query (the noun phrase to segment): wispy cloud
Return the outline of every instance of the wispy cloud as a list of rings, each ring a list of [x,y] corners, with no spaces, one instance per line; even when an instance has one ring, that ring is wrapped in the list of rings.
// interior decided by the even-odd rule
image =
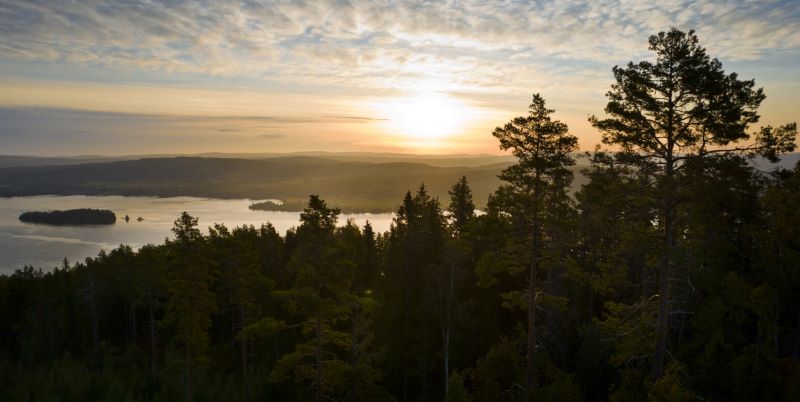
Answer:
[[[271,133],[269,134],[262,134],[257,136],[257,138],[259,138],[269,140],[280,139],[288,137],[285,134],[281,133]]]
[[[0,109],[0,146],[33,153],[48,145],[63,150],[46,138],[83,135],[101,141],[114,137],[127,147],[168,146],[178,149],[197,145],[199,137],[210,146],[246,149],[246,140],[263,139],[276,148],[292,142],[322,150],[332,144],[357,148],[391,143],[386,133],[375,131],[385,117],[367,110],[383,98],[425,92],[447,93],[468,104],[470,112],[491,110],[492,118],[469,126],[471,138],[460,138],[461,143],[478,143],[470,151],[495,151],[493,140],[477,140],[515,111],[524,111],[531,91],[542,91],[589,148],[598,140],[586,122],[586,115],[600,112],[609,83],[611,66],[648,57],[647,36],[672,27],[697,30],[703,45],[724,62],[753,67],[743,77],[767,70],[757,81],[773,80],[769,103],[777,92],[780,118],[794,117],[800,58],[800,2],[793,0],[771,1],[727,0],[663,0],[655,3],[632,0],[582,1],[565,0],[523,1],[377,1],[357,0],[261,1],[86,1],[0,0],[0,107],[41,106],[39,121],[32,117],[36,109]]]
[[[260,152],[259,143],[252,144],[252,140],[269,140],[274,143],[284,141],[283,150],[304,151],[302,145],[311,142],[321,149],[346,142],[345,138],[309,138],[309,132],[320,131],[313,128],[325,123],[329,130],[336,129],[337,124],[359,124],[370,119],[362,117],[349,117],[343,120],[335,117],[322,116],[304,119],[277,116],[177,115],[167,115],[109,112],[73,109],[30,107],[0,107],[0,149],[11,150],[18,153],[59,155],[91,152],[100,154],[151,153],[156,150],[174,152],[202,152],[210,149],[219,150]],[[270,122],[273,129],[282,131],[265,130],[264,122]]]
[[[359,85],[375,88],[402,88],[421,79],[446,84],[448,90],[499,90],[536,80],[537,75],[543,81],[562,74],[551,68],[554,64],[574,70],[579,63],[616,63],[645,54],[645,37],[673,25],[686,29],[697,28],[704,41],[718,56],[731,60],[757,59],[766,53],[797,52],[800,47],[800,4],[795,1],[770,2],[666,0],[656,3],[622,0],[598,2],[556,1],[533,2],[315,1],[302,2],[266,1],[228,2],[107,2],[13,1],[0,1],[0,57],[13,60],[47,60],[141,70],[235,76],[255,76],[287,82],[315,82],[330,85]]]

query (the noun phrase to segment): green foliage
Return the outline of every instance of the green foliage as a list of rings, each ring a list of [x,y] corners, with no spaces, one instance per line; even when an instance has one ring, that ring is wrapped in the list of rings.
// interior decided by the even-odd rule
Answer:
[[[596,151],[583,173],[588,181],[570,196],[576,141],[536,94],[528,116],[516,118],[494,132],[503,149],[512,150],[518,161],[500,174],[504,184],[492,194],[484,215],[474,215],[473,189],[459,172],[436,192],[424,184],[401,199],[390,231],[383,233],[338,220],[340,211],[314,195],[302,209],[300,226],[281,235],[270,225],[231,228],[216,223],[204,234],[196,218],[184,213],[175,222],[173,239],[136,250],[124,245],[81,262],[65,262],[51,270],[24,267],[0,281],[0,400],[229,401],[327,399],[345,401],[437,400],[456,401],[579,401],[797,400],[800,396],[800,186],[800,169],[757,172],[745,158],[756,151],[770,157],[791,148],[794,125],[746,134],[764,94],[752,83],[722,72],[720,63],[706,56],[693,34],[673,30],[650,38],[656,60],[616,68],[605,120],[592,120],[622,152]],[[171,161],[196,168],[174,172],[188,187],[225,166],[254,167],[260,163]],[[436,195],[451,188],[447,217]],[[320,169],[334,165],[318,161],[306,161]],[[664,371],[653,370],[661,354]]]
[[[642,372],[634,369],[625,369],[620,372],[621,379],[614,389],[610,390],[609,401],[614,402],[639,401],[646,401],[648,393],[648,381]]]
[[[464,373],[454,372],[448,377],[448,392],[445,397],[444,402],[469,402],[473,400],[469,392],[465,386],[465,377]]]
[[[463,231],[466,226],[473,217],[475,207],[473,200],[472,191],[468,185],[466,176],[463,176],[457,183],[453,185],[452,189],[448,192],[450,196],[450,204],[448,210],[454,226],[455,230],[459,231]]]
[[[501,149],[512,151],[518,162],[502,171],[498,178],[508,183],[501,186],[489,200],[489,214],[508,216],[512,234],[507,236],[506,243],[501,253],[507,255],[496,268],[491,268],[492,263],[480,265],[478,272],[484,276],[502,273],[514,278],[518,285],[502,293],[504,307],[527,310],[527,315],[526,380],[523,387],[527,398],[533,397],[535,381],[534,376],[534,352],[537,341],[536,324],[536,309],[542,308],[551,313],[553,307],[563,311],[567,299],[543,292],[539,276],[546,272],[548,278],[560,275],[566,264],[564,244],[561,240],[569,237],[570,220],[573,212],[571,200],[566,192],[574,177],[570,168],[575,164],[572,154],[577,148],[577,137],[569,134],[566,124],[551,118],[552,110],[546,108],[544,99],[538,94],[534,94],[528,116],[515,118],[504,126],[495,129],[493,135],[499,140]],[[528,285],[520,288],[519,283]],[[493,279],[483,280],[490,283]]]
[[[489,349],[486,355],[477,360],[472,376],[475,400],[486,401],[516,401],[523,400],[524,391],[523,387],[525,370],[524,347],[516,340],[504,338]]]
[[[682,203],[706,192],[686,191],[694,179],[714,179],[717,156],[722,161],[736,160],[735,155],[761,155],[775,161],[780,153],[792,151],[797,130],[794,122],[778,128],[767,127],[753,135],[746,131],[760,119],[757,110],[765,96],[762,89],[756,89],[754,80],[741,81],[736,73],[725,74],[720,61],[707,55],[693,30],[687,33],[672,28],[649,38],[649,49],[654,53],[655,59],[613,68],[615,81],[607,95],[609,101],[604,109],[608,117],[600,119],[592,115],[589,122],[603,133],[603,142],[620,148],[622,153],[645,175],[652,176],[651,185],[655,195],[651,208],[658,208],[657,226],[662,235],[658,268],[658,306],[654,344],[653,374],[656,379],[664,375],[665,358],[670,337],[670,308],[681,289],[673,289],[673,282],[687,272],[687,261],[682,249],[696,232],[687,232],[685,225],[690,220],[681,216]],[[731,174],[734,170],[728,166],[723,171]],[[694,212],[689,206],[685,211]]]
[[[649,392],[648,401],[653,402],[687,402],[695,399],[690,391],[687,390],[681,383],[681,374],[676,364],[670,364],[667,368],[665,375],[652,384]]]

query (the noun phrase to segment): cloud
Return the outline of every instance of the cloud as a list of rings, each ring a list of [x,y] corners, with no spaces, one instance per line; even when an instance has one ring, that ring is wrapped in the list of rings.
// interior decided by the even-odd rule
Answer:
[[[703,45],[729,69],[765,84],[769,97],[764,108],[778,110],[781,119],[796,119],[797,64],[800,60],[800,2],[792,0],[762,2],[747,0],[663,0],[655,3],[636,0],[578,1],[564,0],[522,1],[370,1],[364,0],[264,1],[181,1],[133,0],[122,2],[88,0],[79,2],[0,0],[0,106],[47,106],[42,109],[0,109],[0,147],[34,154],[48,146],[57,153],[64,149],[53,138],[72,138],[76,150],[79,142],[104,149],[116,149],[107,139],[116,138],[128,148],[159,147],[231,147],[246,139],[278,139],[273,130],[295,140],[297,147],[368,147],[392,142],[369,108],[389,98],[437,91],[457,98],[474,109],[492,112],[491,116],[468,128],[470,135],[488,131],[499,122],[525,110],[531,92],[541,92],[577,133],[595,142],[585,116],[600,112],[611,80],[611,66],[652,57],[647,49],[648,36],[675,26],[683,30],[696,29]]]
[[[256,136],[257,138],[269,140],[280,139],[287,138],[286,134],[280,133],[270,133],[268,134],[263,134]]]
[[[211,2],[178,1],[164,2],[77,2],[0,0],[0,57],[9,60],[41,60],[126,69],[178,73],[260,77],[278,82],[402,90],[421,81],[438,85],[438,90],[495,92],[550,81],[567,75],[554,65],[574,74],[574,65],[584,63],[584,71],[646,56],[646,36],[675,25],[683,29],[697,28],[703,44],[723,60],[754,60],[771,53],[797,53],[800,48],[800,3],[792,1],[766,2],[665,0],[657,3],[623,0],[600,2],[557,1],[529,2],[324,1],[290,2],[281,1]]]
[[[321,116],[324,118],[328,119],[341,120],[359,122],[382,121],[388,120],[384,118],[377,118],[361,116]]]
[[[156,150],[178,152],[200,152],[210,150],[237,152],[256,152],[263,140],[273,141],[290,138],[297,142],[282,144],[282,151],[302,151],[308,145],[320,149],[340,149],[334,147],[348,144],[358,137],[349,127],[380,120],[361,116],[324,116],[304,118],[278,116],[194,115],[129,113],[96,111],[79,109],[32,107],[0,107],[0,149],[17,154],[56,155],[93,153],[100,154],[117,154],[148,153]],[[337,133],[328,138],[318,135],[321,129]]]

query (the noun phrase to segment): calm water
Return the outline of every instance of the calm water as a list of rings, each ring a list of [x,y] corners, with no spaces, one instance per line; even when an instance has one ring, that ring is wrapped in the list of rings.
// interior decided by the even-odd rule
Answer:
[[[199,219],[199,226],[204,229],[216,223],[222,223],[231,228],[248,224],[257,226],[270,221],[281,234],[299,223],[299,212],[252,211],[247,208],[253,200],[223,200],[186,197],[161,198],[105,196],[36,196],[30,197],[0,198],[0,274],[9,274],[25,265],[48,269],[58,265],[64,256],[74,263],[95,255],[102,249],[108,250],[122,244],[137,248],[149,243],[159,244],[172,235],[170,228],[183,210]],[[21,213],[28,211],[64,210],[76,208],[110,209],[117,215],[117,223],[113,225],[95,226],[53,226],[20,222],[18,218]],[[391,222],[392,214],[340,214],[340,225],[350,217],[361,227],[368,219],[376,232],[387,231]],[[127,223],[122,219],[127,214],[132,219]],[[136,221],[139,216],[145,219],[140,222]]]

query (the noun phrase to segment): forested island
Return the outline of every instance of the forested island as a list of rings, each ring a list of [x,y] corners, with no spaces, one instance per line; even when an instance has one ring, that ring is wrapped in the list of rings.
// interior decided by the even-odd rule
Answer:
[[[653,59],[616,68],[604,115],[589,118],[615,153],[598,149],[582,173],[586,179],[572,194],[577,138],[536,93],[526,114],[496,128],[492,134],[517,160],[499,173],[500,185],[488,196],[484,214],[476,215],[474,190],[466,176],[451,182],[445,198],[432,197],[427,186],[418,184],[400,200],[392,226],[385,234],[338,219],[341,212],[316,194],[307,198],[297,227],[281,235],[269,224],[231,228],[216,224],[204,235],[195,218],[184,212],[174,223],[172,239],[136,250],[124,245],[81,262],[66,262],[50,272],[28,267],[0,279],[0,397],[4,400],[301,401],[800,401],[800,167],[762,172],[747,162],[758,155],[773,161],[795,148],[796,124],[750,130],[765,94],[752,82],[724,72],[719,61],[708,56],[693,33],[673,29],[650,37]]]
[[[113,211],[96,209],[81,208],[81,209],[60,210],[48,211],[31,211],[22,213],[19,217],[20,221],[28,223],[46,224],[53,225],[107,225],[116,223],[116,216]]]
[[[305,208],[305,204],[300,202],[292,202],[288,203],[284,202],[278,202],[267,200],[268,201],[257,202],[252,204],[247,207],[251,210],[270,211],[287,211],[294,212],[301,211]]]

